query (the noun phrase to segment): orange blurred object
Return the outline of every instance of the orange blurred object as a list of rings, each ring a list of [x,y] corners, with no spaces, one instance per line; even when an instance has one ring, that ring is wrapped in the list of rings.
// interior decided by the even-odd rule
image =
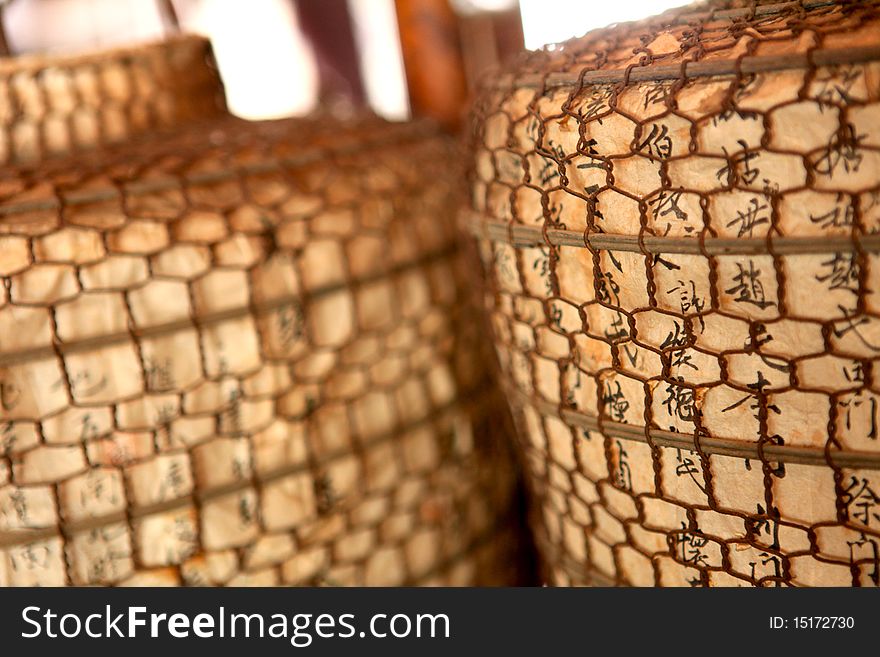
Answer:
[[[433,118],[449,129],[455,130],[461,125],[468,96],[468,92],[459,34],[458,18],[447,0],[396,0],[395,4],[403,58],[411,108],[413,115]]]

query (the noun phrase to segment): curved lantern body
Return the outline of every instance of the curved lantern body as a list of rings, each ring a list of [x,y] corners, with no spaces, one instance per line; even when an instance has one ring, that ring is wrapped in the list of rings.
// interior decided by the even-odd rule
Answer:
[[[6,81],[29,90],[26,98],[71,104],[49,112],[50,102],[6,120],[7,156],[17,162],[0,171],[0,434],[0,583],[7,585],[120,584],[499,584],[513,581],[508,514],[512,477],[494,428],[472,319],[463,302],[464,279],[451,218],[455,183],[452,148],[427,125],[390,125],[375,119],[247,122],[226,116],[207,41],[189,37],[135,51],[112,52],[92,59],[46,61],[42,72],[24,67]],[[90,95],[53,93],[50,81],[95,77],[93,68],[116,71]],[[82,132],[77,116],[91,116],[98,130]],[[80,149],[77,157],[44,157]]]
[[[534,500],[534,524],[549,582],[648,585],[879,585],[880,575],[880,391],[878,387],[880,259],[880,8],[876,2],[715,3],[699,5],[599,31],[523,58],[515,69],[486,83],[475,111],[471,207],[462,219],[478,238],[490,287],[486,296],[504,384],[515,413]]]

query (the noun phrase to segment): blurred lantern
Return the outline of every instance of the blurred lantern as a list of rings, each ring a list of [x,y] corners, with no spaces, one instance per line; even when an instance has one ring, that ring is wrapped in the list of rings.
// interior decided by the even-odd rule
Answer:
[[[228,116],[210,44],[198,36],[176,36],[159,43],[67,57],[34,54],[0,60],[0,291],[0,585],[183,584],[504,584],[517,582],[518,534],[511,514],[513,474],[495,410],[500,397],[485,381],[478,326],[466,301],[470,284],[451,216],[460,193],[454,148],[427,123],[391,124],[363,115],[342,120],[325,110],[311,119],[252,123]]]

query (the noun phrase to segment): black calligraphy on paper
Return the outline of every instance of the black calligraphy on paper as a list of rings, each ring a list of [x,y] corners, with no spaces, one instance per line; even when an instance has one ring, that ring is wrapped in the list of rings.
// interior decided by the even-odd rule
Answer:
[[[846,67],[833,68],[827,73],[822,72],[822,69],[818,69],[815,82],[817,86],[815,97],[819,102],[820,113],[827,108],[836,105],[850,105],[854,99],[851,95],[853,86],[860,76],[860,68],[851,65]]]
[[[153,392],[159,392],[173,390],[175,383],[172,369],[173,365],[170,357],[166,357],[161,359],[150,357],[144,357],[144,372],[147,390]]]
[[[621,422],[626,422],[626,413],[629,409],[630,405],[623,392],[619,381],[610,382],[606,381],[604,387],[604,393],[602,399],[603,404],[608,408],[610,417],[616,421]]]
[[[867,316],[857,314],[856,310],[850,310],[838,304],[838,310],[843,314],[844,318],[842,325],[838,324],[833,328],[833,332],[836,338],[841,338],[852,332],[864,346],[875,352],[880,352],[880,348],[869,341],[862,331],[863,327],[871,322]]]
[[[838,228],[848,228],[852,226],[854,222],[854,208],[850,203],[846,202],[841,207],[842,195],[838,194],[837,203],[833,209],[821,214],[809,214],[809,221],[823,229]]]
[[[831,179],[841,166],[845,173],[857,172],[863,160],[863,155],[860,149],[861,143],[867,136],[867,134],[857,134],[854,125],[848,123],[842,132],[832,136],[814,164],[814,168],[816,172]]]
[[[632,473],[628,459],[628,455],[621,441],[617,439],[616,444],[617,450],[617,460],[613,481],[616,486],[624,490],[633,491],[632,480]]]
[[[880,514],[877,509],[880,499],[871,486],[867,478],[860,478],[853,475],[843,493],[843,501],[849,517],[857,520],[868,527],[873,522],[880,521]]]
[[[21,390],[15,382],[6,380],[2,380],[0,383],[0,405],[4,411],[12,411],[18,404],[21,397]]]
[[[780,514],[777,508],[773,507],[770,508],[770,513],[765,513],[763,506],[757,503],[756,507],[758,518],[750,518],[746,520],[746,527],[749,534],[759,537],[763,534],[772,539],[770,548],[774,550],[779,550],[779,524],[778,519]]]
[[[855,253],[834,253],[829,259],[820,263],[824,270],[821,274],[814,275],[818,282],[826,283],[829,291],[844,289],[858,295],[858,287],[860,267]]]
[[[88,370],[81,370],[70,377],[70,384],[73,394],[78,397],[90,397],[100,392],[106,388],[109,383],[106,375],[102,375],[100,378],[96,378],[92,372]]]
[[[749,259],[747,265],[737,262],[736,266],[739,271],[733,277],[734,286],[724,291],[728,294],[735,295],[734,302],[754,305],[763,310],[777,304],[767,298],[761,278],[762,271],[755,266],[754,260]]]
[[[877,427],[878,423],[877,418],[878,406],[876,398],[871,394],[866,401],[864,397],[865,389],[860,389],[847,399],[841,399],[837,402],[839,407],[845,409],[845,425],[848,431],[852,429],[852,415],[856,410],[864,406],[868,416],[870,425],[866,438],[877,441],[878,433]]]
[[[681,449],[676,449],[676,467],[675,471],[676,477],[688,477],[697,487],[701,491],[705,494],[706,490],[705,485],[699,480],[697,476],[702,474],[700,466],[696,461],[692,453],[683,453]]]
[[[686,280],[677,280],[675,286],[667,290],[667,294],[677,294],[679,301],[679,307],[682,314],[698,314],[698,319],[703,330],[705,329],[705,320],[701,314],[705,306],[705,302],[697,293],[695,281],[691,279]]]
[[[725,164],[716,173],[716,177],[720,182],[732,186],[738,177],[747,185],[753,184],[760,174],[760,170],[752,166],[752,161],[760,154],[756,151],[749,151],[748,143],[741,139],[736,142],[741,146],[743,150],[736,152],[732,157],[728,152],[726,148],[722,146],[722,150],[726,158]]]
[[[675,534],[674,539],[679,557],[684,564],[699,567],[709,566],[709,555],[704,551],[710,540],[700,533],[688,531],[686,526],[683,522],[681,525],[683,531]]]
[[[302,309],[298,303],[285,303],[276,310],[275,318],[282,349],[287,350],[302,336],[304,328],[304,315]]]
[[[850,554],[850,564],[855,564],[866,561],[872,569],[868,572],[868,576],[875,586],[880,586],[880,549],[876,538],[867,536],[864,532],[860,532],[859,538],[853,541],[847,541]]]
[[[770,220],[767,213],[768,207],[767,203],[761,203],[757,197],[752,197],[744,210],[737,210],[735,218],[729,221],[726,225],[728,228],[737,227],[737,237],[753,237],[755,228],[759,226],[769,224]]]
[[[12,570],[16,572],[25,569],[29,571],[44,570],[48,568],[50,559],[52,552],[48,544],[44,542],[33,542],[24,545],[20,550],[10,550],[8,554],[9,562]]]
[[[763,579],[767,575],[758,576],[757,569],[758,566],[772,566],[772,577],[777,578],[782,578],[781,563],[780,558],[776,555],[771,554],[765,551],[761,551],[758,555],[758,560],[748,562],[751,568],[751,576],[753,580]],[[782,582],[777,579],[774,586],[780,587]]]
[[[113,525],[100,527],[89,530],[86,540],[89,547],[89,558],[86,578],[91,583],[99,583],[114,579],[121,573],[119,564],[128,565],[132,553],[124,547],[126,543],[118,540],[126,535],[127,531],[125,525],[117,524]]]
[[[666,396],[662,403],[665,406],[670,417],[676,417],[685,422],[693,422],[695,415],[695,391],[691,388],[680,384],[669,382],[665,390]],[[683,378],[679,377],[676,381],[683,382]],[[670,430],[675,430],[675,427],[670,427]]]
[[[653,198],[648,201],[649,206],[652,206],[654,222],[659,224],[662,218],[666,218],[666,227],[663,236],[668,235],[672,228],[672,223],[671,219],[674,218],[683,224],[682,229],[685,233],[692,233],[696,228],[689,223],[689,214],[680,207],[681,197],[683,192],[679,191],[670,192],[668,191],[662,191],[658,196]]]
[[[646,151],[651,161],[655,158],[662,159],[666,159],[670,157],[674,146],[667,126],[663,124],[652,124],[650,133],[637,146],[638,151]]]

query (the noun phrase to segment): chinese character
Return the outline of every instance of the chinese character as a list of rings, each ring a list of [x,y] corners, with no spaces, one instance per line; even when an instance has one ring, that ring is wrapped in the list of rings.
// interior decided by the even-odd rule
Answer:
[[[338,500],[336,493],[329,475],[324,474],[316,479],[314,484],[318,510],[320,514],[325,514],[332,510]]]
[[[590,94],[585,105],[578,110],[578,116],[581,122],[594,118],[604,113],[609,109],[608,102],[613,90],[607,86],[592,86]],[[601,117],[596,121],[602,125]]]
[[[701,313],[705,306],[705,302],[697,296],[695,283],[692,279],[686,282],[682,280],[678,280],[676,286],[667,290],[668,295],[678,291],[681,313],[686,314],[692,312]],[[699,320],[702,328],[705,329],[705,323],[703,317],[700,315]]]
[[[685,456],[680,449],[676,449],[676,458],[677,464],[675,472],[677,477],[688,476],[697,487],[700,490],[705,493],[706,489],[697,477],[698,474],[701,474],[701,469],[695,462],[691,456]]]
[[[81,423],[80,440],[85,441],[97,436],[99,432],[99,427],[92,419],[91,414],[87,412],[81,417]]]
[[[125,534],[126,530],[124,526],[117,525],[110,527],[102,527],[91,529],[87,536],[90,557],[89,562],[87,578],[90,583],[104,582],[108,579],[113,579],[118,575],[117,564],[120,560],[126,563],[131,554],[114,546],[114,541]]]
[[[19,402],[21,394],[21,391],[15,382],[8,381],[0,381],[0,403],[4,411],[10,411],[16,407]]]
[[[865,401],[862,397],[864,390],[858,390],[850,399],[837,401],[839,406],[846,409],[845,418],[846,429],[851,429],[851,416],[853,409],[861,407]],[[870,423],[870,428],[867,437],[873,440],[877,440],[877,404],[875,396],[871,396],[868,400]]]
[[[820,85],[815,97],[819,102],[820,111],[824,112],[825,107],[831,106],[836,103],[847,105],[853,101],[850,92],[859,75],[859,69],[851,66],[843,69],[831,69],[826,77],[819,77],[824,74],[817,75],[817,81]]]
[[[683,563],[699,567],[708,565],[708,556],[703,551],[709,541],[709,539],[697,533],[684,531],[675,535],[675,540],[680,550],[680,556]],[[687,528],[682,522],[682,530]]]
[[[673,144],[671,139],[668,134],[668,126],[653,124],[649,135],[645,138],[643,142],[637,146],[637,150],[647,149],[650,158],[657,157],[661,159],[666,159],[671,155]]]
[[[760,173],[758,168],[752,168],[751,161],[759,156],[757,152],[749,152],[747,143],[743,140],[737,140],[737,142],[743,149],[743,153],[738,153],[731,158],[725,147],[721,148],[728,159],[724,166],[716,172],[717,179],[723,182],[725,179],[729,185],[733,185],[737,174],[737,168],[740,166],[744,167],[741,174],[743,182],[747,184],[752,184],[757,178]]]
[[[880,553],[878,553],[878,542],[873,538],[867,537],[864,532],[860,532],[860,539],[853,541],[846,541],[850,551],[850,563],[855,564],[866,557],[859,557],[856,552],[867,552],[867,558],[872,566],[872,569],[869,575],[875,586],[880,586],[880,569],[878,569],[878,562],[880,562]]]
[[[614,318],[608,325],[603,332],[604,335],[608,340],[613,342],[625,338],[629,337],[628,328],[625,324],[624,316],[618,310],[614,314]]]
[[[17,436],[13,422],[9,421],[9,422],[4,423],[0,429],[0,455],[9,454],[14,447],[17,440]]]
[[[616,440],[618,457],[616,467],[614,474],[614,484],[625,490],[632,491],[632,483],[631,470],[628,461],[628,454],[624,449],[621,440]]]
[[[293,303],[289,303],[279,307],[275,315],[281,343],[284,349],[290,348],[294,341],[302,335],[303,324],[304,320],[302,309],[298,304]]]
[[[613,419],[620,422],[625,422],[625,414],[629,407],[629,403],[622,391],[620,383],[615,380],[616,389],[612,389],[611,383],[605,382],[605,393],[602,400],[604,404],[610,408],[610,414]]]
[[[880,501],[880,499],[868,484],[868,480],[863,477],[860,481],[856,476],[852,476],[849,485],[844,492],[843,498],[848,514],[869,527],[872,520],[880,520],[880,515],[874,509]],[[851,509],[855,506],[855,510]]]
[[[669,97],[669,93],[671,88],[669,85],[657,84],[647,90],[644,95],[644,103],[643,108],[646,109],[651,104],[665,103]]]
[[[866,138],[866,134],[856,135],[855,126],[848,123],[843,133],[832,137],[814,166],[817,173],[833,178],[834,173],[842,163],[845,173],[858,172],[863,156],[859,149],[861,142]]]
[[[724,291],[728,294],[736,294],[735,302],[752,304],[762,309],[775,305],[775,302],[766,300],[763,284],[760,279],[761,274],[761,270],[756,268],[753,261],[750,258],[747,269],[740,263],[736,263],[737,267],[739,271],[733,278],[736,285]]]
[[[661,217],[667,217],[672,214],[677,220],[683,222],[688,222],[688,215],[679,205],[682,194],[682,192],[678,191],[670,193],[663,191],[657,197],[653,198],[649,201],[649,205],[654,206],[653,211],[654,220],[658,222]],[[664,235],[668,235],[673,225],[668,219]],[[689,233],[694,231],[693,225],[688,225],[683,228],[684,232]]]
[[[818,215],[810,214],[809,218],[812,223],[819,225],[823,229],[852,227],[854,219],[854,210],[851,204],[848,204],[843,207],[836,205],[833,209],[826,213]]]
[[[869,323],[869,319],[863,315],[856,320],[856,316],[839,304],[838,308],[844,316],[844,320],[847,324],[839,328],[836,325],[833,330],[835,337],[842,338],[848,333],[852,331],[866,347],[876,352],[880,350],[880,348],[870,343],[861,332],[860,327]]]
[[[843,289],[848,290],[854,293],[858,293],[858,281],[860,269],[854,253],[836,253],[828,260],[820,264],[827,269],[827,273],[815,276],[816,280],[820,282],[829,282],[828,290]]]
[[[677,321],[673,321],[673,330],[670,330],[666,337],[660,345],[660,349],[662,350],[668,347],[687,347],[690,341],[688,334],[684,332],[682,326]]]
[[[169,499],[176,499],[187,492],[187,480],[184,474],[183,468],[179,460],[175,459],[170,461],[168,469],[160,486],[159,493],[160,498],[164,500]]]
[[[737,237],[752,237],[754,229],[757,226],[769,223],[769,218],[761,212],[769,207],[765,204],[760,204],[757,197],[753,197],[750,201],[748,207],[745,211],[737,211],[737,217],[727,223],[727,227],[738,226],[738,230]]]
[[[242,433],[241,410],[241,403],[242,393],[237,388],[230,391],[228,398],[228,404],[224,412],[225,419],[232,433]]]
[[[766,533],[769,537],[772,537],[771,549],[779,550],[779,525],[778,521],[779,515],[779,511],[775,508],[771,508],[771,513],[765,514],[763,506],[757,503],[757,513],[760,517],[746,520],[747,529],[749,533],[760,536],[762,533]]]
[[[779,557],[762,551],[759,554],[760,565],[765,566],[768,564],[772,564],[773,568],[773,577],[778,578],[782,578],[781,565]],[[751,567],[751,575],[752,579],[757,580],[758,578],[756,568],[759,563],[758,561],[753,561],[748,563]],[[775,585],[778,587],[781,586],[781,582],[777,581]]]
[[[13,572],[19,570],[19,560],[16,556],[20,556],[22,563],[21,565],[29,570],[44,569],[48,567],[49,559],[51,552],[47,544],[38,545],[34,543],[30,543],[26,545],[18,555],[12,551],[9,556]]]
[[[0,508],[0,514],[5,520],[4,525],[16,525],[23,528],[28,527],[30,520],[27,499],[23,491],[16,487],[8,496],[6,501]],[[14,515],[14,522],[10,522],[9,518]]]
[[[689,422],[693,421],[695,413],[694,402],[695,404],[695,394],[693,389],[673,383],[669,383],[666,389],[667,398],[662,402],[670,416],[675,416],[684,421]]]

